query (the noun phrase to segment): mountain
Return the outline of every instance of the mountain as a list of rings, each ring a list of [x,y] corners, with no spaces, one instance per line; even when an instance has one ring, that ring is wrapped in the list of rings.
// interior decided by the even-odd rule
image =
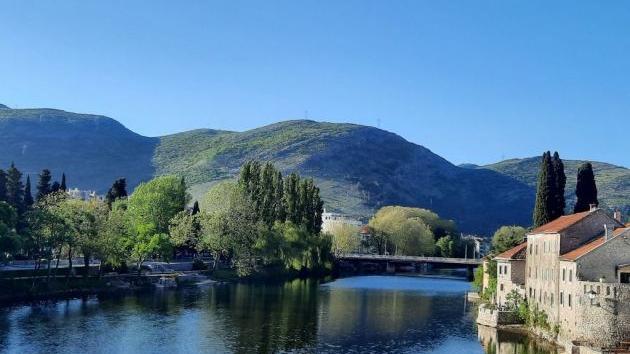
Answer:
[[[0,109],[0,164],[6,166],[12,162],[33,178],[43,168],[50,168],[56,177],[66,171],[69,186],[105,192],[115,178],[122,176],[127,177],[130,189],[155,175],[172,174],[184,176],[197,198],[213,183],[235,176],[243,162],[252,159],[273,161],[285,174],[294,171],[314,178],[321,187],[326,208],[367,218],[380,206],[392,204],[430,208],[444,217],[455,219],[462,231],[489,234],[502,224],[530,225],[535,190],[528,184],[490,169],[457,167],[424,147],[409,142],[395,134],[375,128],[357,125],[326,123],[303,120],[283,122],[243,132],[236,132],[202,129],[155,138],[141,136],[129,130],[111,118],[47,109]]]
[[[601,162],[591,161],[595,176],[598,189],[598,198],[602,207],[622,210],[627,215],[630,211],[630,169],[623,167]],[[537,176],[541,157],[530,157],[532,158],[515,159],[511,159],[477,168],[489,169],[513,178],[530,186],[535,188],[537,181]],[[567,211],[571,212],[575,201],[575,191],[577,172],[578,166],[587,161],[577,160],[563,160],[567,177],[567,182],[565,193],[567,204]]]
[[[6,109],[0,109],[0,166],[8,166],[12,161],[25,175],[30,174],[34,189],[37,181],[36,175],[44,168],[50,169],[55,179],[60,179],[62,171],[66,173],[69,186],[84,189],[95,189],[102,193],[107,190],[115,179],[122,176],[127,177],[130,185],[134,186],[144,180],[150,179],[155,173],[152,158],[159,139],[144,137],[129,130],[115,120],[103,116],[72,113],[53,109]]]

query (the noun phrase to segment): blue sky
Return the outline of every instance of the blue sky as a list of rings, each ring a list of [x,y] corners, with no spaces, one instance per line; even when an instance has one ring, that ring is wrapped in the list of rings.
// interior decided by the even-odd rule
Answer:
[[[154,136],[202,127],[242,131],[282,120],[307,117],[317,120],[377,125],[425,146],[453,162],[491,163],[504,158],[535,156],[546,150],[559,150],[562,157],[606,161],[630,167],[630,1],[556,1],[270,1],[48,1],[0,0],[0,103],[19,108],[48,107],[111,116],[140,134]]]

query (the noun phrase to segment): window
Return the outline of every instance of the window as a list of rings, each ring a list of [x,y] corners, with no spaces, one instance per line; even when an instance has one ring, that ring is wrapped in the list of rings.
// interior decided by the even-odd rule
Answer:
[[[564,303],[564,299],[563,292],[560,292],[560,305],[563,305]]]
[[[528,270],[528,277],[531,278],[531,267],[529,267]]]
[[[536,243],[535,248],[535,254],[538,255],[538,246]]]
[[[562,271],[562,281],[564,282],[566,278],[566,269],[563,268]]]
[[[572,270],[569,270],[569,282],[572,282],[572,279],[573,275]]]
[[[571,294],[568,294],[568,306],[571,307],[572,307],[572,298]]]
[[[550,303],[552,307],[554,304],[554,295],[552,292],[550,295]]]
[[[500,284],[500,291],[504,291],[504,284]]]
[[[608,285],[606,288],[606,295],[609,296],[610,296],[610,292],[611,294],[610,289],[610,288]]]
[[[529,296],[531,299],[532,295],[532,289],[533,288],[529,287]]]

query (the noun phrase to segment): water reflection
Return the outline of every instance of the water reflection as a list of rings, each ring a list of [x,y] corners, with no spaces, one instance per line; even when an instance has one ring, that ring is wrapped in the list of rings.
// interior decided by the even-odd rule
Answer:
[[[229,284],[172,291],[155,291],[129,296],[93,297],[0,309],[0,353],[225,353],[326,352],[335,353],[354,352],[377,353],[484,353],[484,346],[489,353],[553,353],[549,351],[531,351],[531,345],[519,339],[515,340],[481,327],[477,335],[472,310],[467,307],[463,297],[469,286],[463,281],[374,276],[341,279],[325,284],[312,280],[296,280],[280,284]]]
[[[558,352],[554,346],[543,341],[537,341],[528,337],[524,334],[513,330],[496,330],[498,329],[479,325],[478,332],[479,339],[484,347],[486,353],[491,354],[557,354]]]

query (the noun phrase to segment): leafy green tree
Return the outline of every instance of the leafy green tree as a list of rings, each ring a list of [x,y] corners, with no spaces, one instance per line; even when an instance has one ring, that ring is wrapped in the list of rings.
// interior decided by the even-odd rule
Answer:
[[[37,200],[40,200],[51,192],[51,182],[52,178],[50,170],[46,169],[45,169],[39,174],[39,178],[38,183],[36,188],[37,190],[37,194],[36,196]]]
[[[533,219],[534,227],[538,227],[547,223],[553,220],[553,215],[552,213],[556,200],[555,198],[556,194],[555,190],[556,182],[554,175],[550,152],[545,152],[542,159],[538,176],[538,180],[535,207],[533,215]]]
[[[286,220],[292,222],[293,224],[297,224],[301,223],[302,219],[301,209],[300,204],[300,181],[299,176],[295,173],[291,173],[287,178],[284,183],[285,187],[284,199],[284,203],[286,207]]]
[[[105,199],[110,209],[113,202],[119,199],[125,198],[127,197],[126,182],[126,178],[120,178],[114,181],[114,182],[106,194]]]
[[[332,247],[333,253],[337,256],[354,252],[360,247],[360,241],[359,228],[356,226],[348,224],[338,224],[331,230],[332,238]]]
[[[591,163],[588,162],[581,165],[578,169],[576,191],[577,200],[574,209],[575,214],[576,213],[590,210],[590,205],[598,206],[599,205],[597,189],[593,169]]]
[[[20,248],[20,240],[16,233],[17,215],[14,209],[7,203],[3,201],[0,201],[0,263],[5,262],[11,258]]]
[[[563,161],[561,160],[558,152],[554,152],[552,160],[553,173],[554,177],[554,199],[553,204],[554,206],[551,212],[551,219],[554,220],[559,217],[563,215],[566,207],[565,194],[566,178]]]
[[[388,206],[379,209],[369,223],[374,233],[373,239],[382,245],[373,245],[380,252],[386,252],[405,255],[433,255],[435,251],[435,237],[430,227],[419,215],[426,215],[425,211],[421,209],[396,206]]]
[[[167,259],[172,252],[172,248],[169,237],[166,233],[160,233],[153,223],[138,223],[132,222],[132,227],[129,233],[124,236],[123,243],[128,255],[128,259],[134,263],[139,276],[145,261],[152,257],[156,258]]]
[[[21,180],[23,174],[17,169],[13,163],[7,171],[7,181],[6,185],[7,195],[7,201],[17,212],[19,216],[25,211],[24,200],[24,187]]]
[[[31,176],[27,175],[26,182],[24,189],[24,197],[23,197],[25,208],[29,208],[32,206],[34,202],[31,190],[31,184],[30,177]]]
[[[436,242],[436,249],[438,254],[443,257],[453,257],[455,253],[455,249],[456,247],[455,243],[453,239],[454,238],[449,235],[442,237]]]
[[[151,224],[156,230],[156,234],[167,234],[170,220],[179,212],[184,210],[190,198],[186,191],[185,185],[182,185],[181,180],[173,176],[162,176],[153,179],[149,182],[140,184],[129,198],[128,207],[128,212],[132,221],[140,225],[147,225]]]
[[[84,275],[88,277],[91,258],[95,255],[102,255],[105,241],[102,225],[107,221],[108,208],[106,204],[94,199],[86,201],[78,199],[65,198],[61,203],[58,208],[70,231],[68,239],[72,241],[72,245],[82,254],[84,261]]]
[[[198,213],[194,214],[187,211],[181,211],[170,220],[169,230],[170,240],[173,246],[178,247],[186,247],[192,249],[196,249],[201,235],[201,227]]]
[[[496,254],[501,253],[506,251],[510,249],[523,242],[527,231],[525,228],[518,226],[503,226],[494,233],[492,240],[492,249]]]
[[[133,237],[131,232],[132,224],[127,213],[127,199],[118,199],[113,202],[110,210],[105,221],[101,226],[102,244],[103,246],[96,255],[104,262],[114,267],[120,267],[125,265],[131,252],[131,248],[128,241]]]

